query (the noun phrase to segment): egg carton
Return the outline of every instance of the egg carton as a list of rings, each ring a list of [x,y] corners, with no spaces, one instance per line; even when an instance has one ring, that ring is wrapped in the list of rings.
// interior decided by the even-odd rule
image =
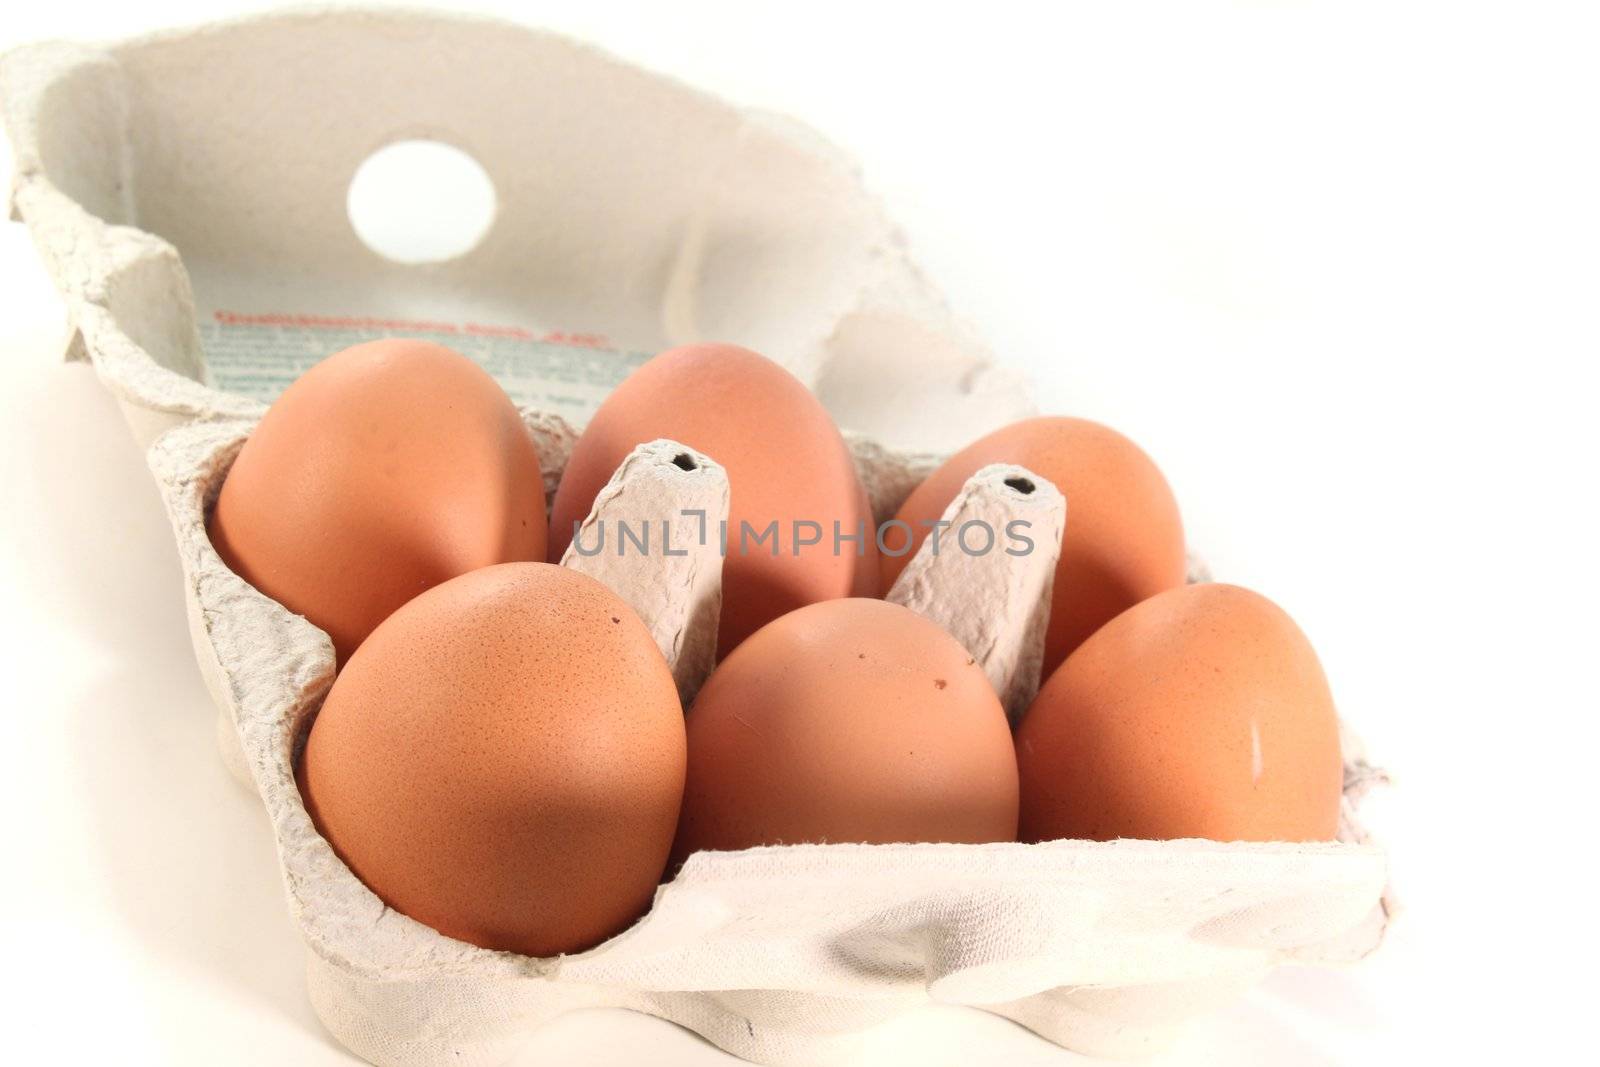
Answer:
[[[869,1027],[930,999],[994,1011],[1072,1050],[1121,1056],[1149,1051],[1281,962],[1348,963],[1378,946],[1391,913],[1385,857],[1356,820],[1356,801],[1381,776],[1348,737],[1340,841],[1305,844],[1121,841],[975,845],[796,845],[693,855],[633,927],[588,952],[537,960],[456,942],[382,905],[314,831],[292,779],[296,747],[335,676],[329,638],[231,574],[206,539],[205,514],[269,395],[233,386],[265,357],[284,370],[370,333],[449,334],[440,325],[514,322],[523,332],[435,335],[487,362],[520,401],[552,496],[581,420],[628,356],[707,336],[741,341],[776,358],[815,390],[845,428],[876,516],[889,517],[942,451],[1033,410],[1024,388],[953,317],[907,257],[897,234],[840,153],[789,119],[743,111],[554,35],[476,18],[347,9],[272,15],[95,47],[41,44],[0,60],[0,104],[17,155],[11,214],[27,222],[72,316],[67,356],[92,361],[147,454],[176,532],[195,653],[219,714],[219,744],[231,769],[261,797],[271,820],[289,903],[307,945],[309,997],[334,1037],[376,1065],[498,1064],[542,1021],[577,1008],[611,1004],[671,1019],[741,1057],[768,1063],[811,1063],[849,1053]],[[357,164],[382,143],[423,134],[469,149],[493,179],[501,209],[483,243],[459,258],[422,266],[390,263],[364,247],[343,217],[344,190]],[[933,556],[925,547],[888,595],[944,624],[979,659],[1014,714],[1036,689],[1051,556]],[[683,557],[570,557],[638,608],[688,697],[711,667],[721,561],[705,548]],[[591,520],[656,517],[685,507],[725,514],[727,486],[714,457],[655,441],[632,454],[597,501]],[[1030,472],[1000,467],[970,481],[946,517],[1024,518],[1049,530],[1070,519],[1070,503]],[[559,340],[602,335],[614,350]]]

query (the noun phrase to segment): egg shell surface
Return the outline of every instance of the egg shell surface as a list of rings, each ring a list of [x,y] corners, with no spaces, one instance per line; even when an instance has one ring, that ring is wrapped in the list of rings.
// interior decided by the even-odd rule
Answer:
[[[429,342],[395,339],[357,345],[322,360],[290,385],[262,418],[228,472],[208,524],[209,535],[222,560],[245,581],[328,633],[343,664],[379,623],[417,594],[460,574],[497,563],[544,559],[547,533],[543,484],[536,446],[513,404],[492,377],[463,355]]]
[[[1162,473],[1138,446],[1114,430],[1084,419],[1047,416],[1020,421],[987,435],[949,458],[910,494],[895,518],[911,527],[885,526],[881,587],[888,590],[915,553],[934,532],[934,526],[969,478],[983,467],[997,463],[1017,464],[1052,482],[1067,499],[1067,513],[1046,635],[1043,669],[1047,676],[1086,638],[1120,612],[1151,595],[1183,585],[1186,572],[1185,542],[1177,503]],[[953,534],[942,532],[941,551],[955,551]]]
[[[1228,584],[1197,584],[1159,594],[1124,612],[1079,647],[1043,686],[1017,730],[1022,840],[1206,838],[1221,841],[1330,841],[1338,832],[1343,779],[1338,720],[1325,674],[1308,640],[1282,608],[1254,592]]]
[[[638,616],[604,585],[578,572],[540,562],[482,568],[428,590],[382,623],[339,674],[306,740],[301,777],[303,796],[319,830],[354,873],[387,905],[445,934],[480,946],[541,957],[587,949],[624,929],[648,908],[664,867],[678,817],[686,764],[683,715],[670,669]]]
[[[878,600],[841,598],[800,608],[761,628],[714,671],[688,715],[689,771],[674,860],[701,849],[731,850],[766,844],[810,842],[987,842],[1015,840],[1018,796],[1017,772],[1008,720],[980,665],[938,625],[902,606]]]
[[[799,380],[775,363],[747,349],[725,344],[695,344],[669,350],[646,362],[617,387],[596,412],[573,449],[552,506],[550,560],[559,560],[572,540],[574,525],[585,520],[599,491],[632,448],[658,438],[672,439],[704,453],[725,467],[730,487],[718,652],[723,657],[763,625],[805,604],[842,597],[878,595],[878,561],[872,514],[848,449],[827,411]],[[699,537],[701,523],[692,516],[665,515],[675,537]],[[622,533],[609,529],[606,543],[586,539],[584,546],[617,552]],[[835,544],[834,529],[857,540]],[[713,520],[706,536],[720,537]]]

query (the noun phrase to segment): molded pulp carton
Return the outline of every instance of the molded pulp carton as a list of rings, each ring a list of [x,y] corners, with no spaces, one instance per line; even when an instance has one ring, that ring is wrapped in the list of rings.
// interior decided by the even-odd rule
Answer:
[[[334,676],[329,639],[228,572],[205,538],[205,515],[233,458],[273,395],[312,361],[358,340],[395,334],[435,338],[478,359],[506,385],[535,435],[552,493],[576,431],[607,390],[654,350],[699,338],[735,340],[777,359],[813,388],[846,430],[879,519],[888,518],[939,453],[1033,410],[1024,390],[948,313],[844,158],[795,122],[736,108],[553,35],[481,19],[342,9],[275,15],[93,47],[50,43],[13,52],[0,63],[0,101],[18,160],[11,214],[29,225],[72,314],[68,357],[89,360],[118,399],[163,491],[180,549],[196,654],[219,709],[219,741],[230,766],[264,800],[276,837],[288,899],[307,943],[309,995],[333,1035],[375,1064],[496,1064],[540,1021],[580,1006],[617,1005],[663,1016],[750,1060],[807,1063],[847,1051],[863,1029],[930,998],[998,1012],[1071,1049],[1122,1056],[1158,1047],[1184,1019],[1233,995],[1278,963],[1352,961],[1377,947],[1389,916],[1385,858],[1355,820],[1355,801],[1380,776],[1348,738],[1342,840],[1308,845],[1122,841],[992,845],[788,846],[694,855],[634,927],[586,953],[536,960],[455,942],[381,905],[313,830],[292,780],[294,749]],[[472,251],[440,263],[398,264],[367,249],[346,218],[346,191],[357,166],[383,144],[416,137],[446,141],[477,159],[495,186],[495,221]],[[944,623],[981,661],[1014,715],[1035,691],[1053,553],[1027,557],[918,557],[888,595]],[[721,561],[705,551],[664,559],[568,558],[614,587],[646,618],[687,696],[711,667]],[[590,520],[689,507],[725,514],[727,486],[715,457],[656,441],[628,457]],[[1000,467],[976,475],[947,516],[1029,520],[1057,535],[1072,503],[1024,470]]]

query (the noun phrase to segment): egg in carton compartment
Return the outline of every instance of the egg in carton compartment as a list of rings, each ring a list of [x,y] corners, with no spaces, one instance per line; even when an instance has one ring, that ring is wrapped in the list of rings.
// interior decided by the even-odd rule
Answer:
[[[72,316],[67,356],[91,360],[148,454],[178,539],[197,658],[219,710],[219,742],[233,770],[259,793],[271,818],[289,903],[307,943],[310,998],[334,1036],[375,1064],[500,1063],[539,1022],[580,1006],[615,1005],[670,1018],[749,1060],[804,1063],[849,1052],[865,1029],[929,999],[992,1010],[1076,1051],[1121,1055],[1159,1048],[1189,1016],[1227,1000],[1278,963],[1353,961],[1378,945],[1392,910],[1385,858],[1354,817],[1360,794],[1381,777],[1348,737],[1340,841],[1302,844],[1130,841],[979,845],[796,845],[693,855],[634,927],[586,953],[537,960],[461,944],[382,906],[313,830],[293,781],[294,747],[334,677],[328,637],[234,577],[208,544],[204,519],[228,467],[271,396],[309,362],[351,342],[397,332],[442,341],[485,363],[522,405],[552,494],[579,422],[646,352],[702,337],[733,337],[780,361],[814,390],[846,429],[877,518],[888,518],[942,450],[1033,411],[1025,391],[948,312],[844,157],[791,120],[743,111],[554,35],[477,18],[351,9],[271,15],[96,47],[53,44],[23,49],[0,60],[0,103],[17,155],[11,212],[28,223]],[[354,169],[381,144],[422,135],[463,147],[486,167],[500,205],[491,229],[469,253],[436,264],[395,264],[365,247],[345,219],[345,193]],[[1014,715],[1038,687],[1038,631],[1050,597],[1043,557],[945,555],[916,559],[889,596],[943,623],[980,660]],[[686,557],[573,559],[639,608],[687,696],[709,668],[721,563],[703,551]],[[595,510],[687,506],[724,514],[726,486],[715,458],[657,441],[628,457]],[[950,507],[955,512],[1060,522],[1061,496],[1026,470],[983,470]]]

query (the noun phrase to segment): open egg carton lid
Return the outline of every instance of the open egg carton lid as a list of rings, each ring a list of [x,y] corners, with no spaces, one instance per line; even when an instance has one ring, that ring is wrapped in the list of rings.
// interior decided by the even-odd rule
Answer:
[[[647,356],[692,340],[733,340],[780,362],[815,391],[845,430],[912,452],[945,449],[1033,410],[1020,377],[998,367],[908,258],[902,239],[843,154],[794,120],[738,108],[569,39],[494,20],[412,12],[344,9],[270,15],[96,47],[54,42],[16,50],[0,60],[0,105],[17,157],[10,215],[27,222],[71,314],[70,357],[91,359],[145,445],[172,424],[253,416],[308,364],[357,341],[398,334],[438,340],[484,363],[518,402],[581,425],[606,392]],[[351,181],[384,146],[420,141],[452,146],[464,196],[493,187],[442,224],[482,229],[460,235],[470,247],[432,262],[400,262],[372,249],[352,222]],[[431,206],[384,199],[380,170],[369,230]]]
[[[580,955],[540,961],[472,948],[384,909],[314,834],[293,784],[290,735],[332,680],[327,636],[244,585],[218,561],[205,535],[205,511],[240,444],[273,397],[311,363],[354,342],[398,334],[440,341],[482,362],[514,397],[539,444],[548,489],[558,479],[577,426],[632,368],[659,349],[698,339],[734,340],[779,361],[814,390],[848,434],[878,517],[889,515],[935,455],[1034,411],[1025,387],[952,317],[847,159],[794,121],[740,109],[561,37],[488,19],[347,9],[276,14],[94,47],[44,43],[0,58],[0,108],[17,156],[11,213],[28,224],[72,317],[67,355],[92,362],[147,451],[174,523],[200,667],[223,715],[224,753],[261,794],[274,826],[291,906],[307,941],[311,999],[342,1042],[377,1063],[501,1063],[527,1028],[570,1008],[609,1003],[672,1018],[738,1054],[769,1062],[811,1062],[848,1050],[856,1032],[928,997],[995,1010],[1069,1047],[1108,1053],[1142,1052],[1168,1039],[1178,1020],[1228,996],[1275,962],[1356,959],[1379,942],[1387,919],[1386,862],[1352,815],[1374,773],[1349,742],[1342,840],[1296,846],[1161,842],[789,847],[696,855],[634,929]],[[351,220],[352,181],[386,144],[437,140],[475,160],[492,189],[492,211],[462,251],[431,262],[401,262],[374,251]]]

